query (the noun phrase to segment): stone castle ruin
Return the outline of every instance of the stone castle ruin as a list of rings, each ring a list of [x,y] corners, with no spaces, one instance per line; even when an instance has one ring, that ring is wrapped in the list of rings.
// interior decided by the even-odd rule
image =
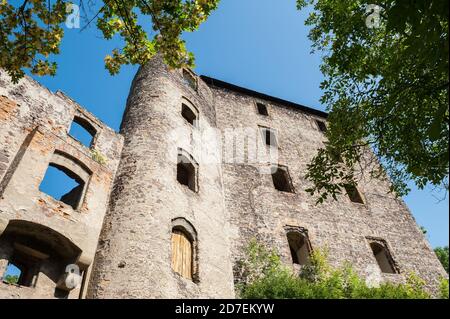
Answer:
[[[277,249],[283,261],[295,269],[306,263],[312,249],[327,247],[331,264],[338,265],[348,260],[363,275],[370,269],[376,269],[383,280],[401,282],[409,271],[413,271],[433,288],[446,273],[403,201],[388,193],[389,181],[362,177],[356,189],[350,189],[337,200],[318,205],[304,190],[308,184],[304,177],[308,163],[325,141],[326,113],[206,77],[199,77],[189,70],[170,70],[157,58],[140,69],[133,82],[119,134],[61,92],[52,93],[27,76],[14,85],[4,71],[0,71],[0,278],[0,298],[235,298],[233,268],[250,240],[256,238]],[[74,183],[59,198],[46,193],[42,185],[50,171],[62,174]],[[74,124],[82,128],[92,138],[88,144],[83,144],[69,133]],[[9,271],[14,268],[17,276],[15,282],[6,281]],[[61,184],[58,189],[68,188]]]

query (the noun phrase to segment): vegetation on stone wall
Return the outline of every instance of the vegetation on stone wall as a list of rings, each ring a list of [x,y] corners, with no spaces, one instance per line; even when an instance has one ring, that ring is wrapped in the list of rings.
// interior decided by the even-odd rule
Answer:
[[[327,262],[327,254],[325,250],[315,250],[310,257],[310,265],[303,266],[299,275],[295,275],[292,270],[282,264],[278,255],[274,250],[269,250],[263,245],[253,239],[246,250],[246,256],[238,262],[236,272],[239,281],[236,287],[239,297],[246,299],[268,298],[273,299],[428,299],[432,296],[425,290],[425,282],[413,274],[408,275],[405,284],[383,283],[370,285],[354,271],[349,263],[336,269]],[[448,298],[448,280],[443,280],[439,297]]]
[[[11,284],[17,284],[19,280],[19,276],[15,275],[6,275],[3,279],[4,282]]]
[[[437,256],[447,273],[449,273],[449,247],[447,246],[445,247],[438,247],[434,249],[435,252]]]

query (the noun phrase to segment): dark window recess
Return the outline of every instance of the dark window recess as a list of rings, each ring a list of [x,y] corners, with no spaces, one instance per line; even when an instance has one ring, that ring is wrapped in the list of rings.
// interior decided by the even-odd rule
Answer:
[[[397,272],[393,264],[393,261],[391,256],[387,248],[381,244],[376,242],[373,242],[369,244],[371,248],[375,258],[379,266],[381,271],[384,273],[389,273],[393,274]]]
[[[96,130],[88,121],[84,119],[79,117],[75,117],[71,125],[70,132],[69,130],[69,135],[71,136],[87,147],[91,147],[95,136],[97,132],[96,131]]]
[[[264,128],[262,131],[263,135],[266,145],[276,147],[278,146],[276,135],[274,131],[269,129]]]
[[[177,166],[177,179],[180,184],[187,186],[193,191],[195,192],[197,191],[196,178],[196,169],[194,165],[184,156],[180,154]]]
[[[285,169],[279,167],[273,169],[277,169],[272,173],[272,178],[274,186],[277,190],[284,192],[293,192],[293,187],[292,187],[289,175],[286,169]]]
[[[290,249],[292,260],[294,264],[305,265],[309,264],[310,250],[309,240],[306,235],[298,232],[288,232],[287,237]]]
[[[324,133],[327,132],[327,127],[325,123],[325,122],[317,120],[316,121],[317,125],[320,131]]]
[[[83,180],[70,170],[62,166],[51,163],[48,168],[43,180],[40,185],[39,189],[43,192],[64,203],[70,206],[74,209],[77,209],[82,196],[85,184]]]
[[[197,116],[191,108],[185,104],[182,104],[182,115],[185,120],[193,126],[197,127]]]
[[[260,115],[267,116],[269,115],[268,112],[267,106],[265,104],[261,103],[257,103],[257,106],[258,112]]]
[[[197,81],[197,80],[193,74],[189,71],[185,69],[183,69],[183,78],[186,84],[192,88],[193,90],[197,91],[198,86]]]
[[[356,187],[352,185],[348,185],[344,186],[345,189],[347,194],[352,202],[363,204],[364,204],[364,200],[363,200],[362,196]]]

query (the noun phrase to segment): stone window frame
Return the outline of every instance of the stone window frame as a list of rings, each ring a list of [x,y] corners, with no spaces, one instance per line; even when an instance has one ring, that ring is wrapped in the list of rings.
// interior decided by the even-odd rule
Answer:
[[[82,162],[71,155],[57,149],[54,152],[51,158],[48,163],[46,170],[40,182],[41,184],[49,167],[52,166],[57,168],[62,167],[78,177],[78,178],[84,182],[83,190],[80,196],[78,203],[75,208],[71,207],[70,205],[66,204],[46,193],[39,190],[42,196],[42,194],[51,198],[58,202],[62,203],[70,207],[75,211],[79,211],[79,209],[83,206],[89,186],[90,182],[93,172],[84,164]]]
[[[379,237],[367,236],[365,238],[366,244],[370,253],[370,254],[373,258],[377,266],[379,266],[378,262],[375,257],[374,254],[371,244],[376,244],[382,246],[385,250],[388,260],[391,266],[394,271],[393,275],[401,274],[401,270],[393,254],[391,247],[385,239]]]
[[[190,88],[196,92],[198,92],[199,86],[199,81],[198,77],[191,69],[187,68],[182,68],[181,73],[182,71],[182,76],[183,82],[187,84]],[[189,78],[189,79],[187,78],[188,76]]]
[[[296,191],[293,182],[288,166],[280,164],[271,164],[271,172],[270,176],[273,188],[277,191],[280,192],[290,194],[296,194]],[[273,174],[279,169],[284,171],[287,178],[287,181],[290,188],[290,191],[284,191],[278,190],[275,186],[273,182]]]
[[[181,102],[182,107],[184,105],[189,108],[196,117],[196,119],[193,124],[189,123],[187,119],[182,116],[183,120],[187,123],[188,123],[190,127],[192,127],[196,129],[200,129],[200,114],[199,110],[189,99],[184,96],[183,95]],[[180,112],[181,116],[182,114],[182,109]]]
[[[265,102],[260,100],[255,100],[254,103],[255,110],[257,115],[258,115],[265,118],[270,118],[270,114],[269,110],[268,103]],[[264,114],[260,112],[259,105],[263,105],[267,114]]]
[[[301,236],[303,237],[306,246],[308,251],[309,257],[310,257],[313,252],[313,248],[310,239],[309,233],[307,228],[299,226],[286,225],[285,227],[284,225],[284,232],[286,240],[287,240],[289,252],[289,257],[290,255],[292,259],[291,245],[290,247],[289,236],[288,238],[289,233],[297,233]],[[296,264],[293,262],[292,260],[293,264]]]
[[[260,131],[261,137],[263,141],[263,145],[267,147],[280,149],[280,145],[278,137],[278,130],[262,125],[258,125],[258,130]],[[270,133],[273,134],[275,141],[275,145],[271,145],[267,144],[266,139],[266,131],[272,132]]]
[[[80,108],[76,108],[76,110],[68,127],[66,134],[72,139],[76,141],[85,147],[79,140],[70,134],[70,130],[74,122],[78,124],[90,134],[92,135],[92,140],[89,149],[94,149],[97,143],[101,130],[101,126],[97,122],[97,121],[87,114],[84,110]]]
[[[171,220],[170,237],[171,237],[174,230],[180,231],[184,233],[192,243],[192,282],[196,284],[200,284],[199,267],[199,256],[198,249],[199,251],[198,245],[199,247],[198,238],[198,234],[195,228],[192,223],[183,217],[177,217]],[[176,274],[182,278],[189,280],[189,279],[182,277],[171,268],[172,272]],[[172,249],[170,246],[170,262],[172,259]]]
[[[177,165],[175,168],[175,178],[178,184],[180,184],[177,178],[178,170],[178,166],[180,157],[183,157],[187,159],[189,164],[193,165],[194,169],[194,189],[192,189],[185,185],[181,185],[188,187],[189,190],[194,193],[198,194],[200,189],[199,184],[199,165],[198,163],[192,155],[184,149],[179,147],[177,150]]]

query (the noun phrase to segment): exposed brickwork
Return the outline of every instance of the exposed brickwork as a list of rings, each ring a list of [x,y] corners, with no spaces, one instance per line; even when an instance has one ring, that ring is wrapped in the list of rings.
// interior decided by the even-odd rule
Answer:
[[[60,92],[54,94],[27,77],[23,79],[17,84],[13,84],[4,72],[0,70],[0,236],[0,278],[4,274],[8,261],[12,258],[14,247],[18,241],[23,241],[26,236],[28,242],[38,238],[50,246],[55,246],[57,242],[74,244],[77,248],[72,259],[66,256],[54,261],[55,256],[51,256],[42,263],[35,287],[17,287],[0,282],[0,298],[56,298],[66,296],[56,289],[68,263],[77,264],[86,274],[93,260],[114,176],[122,146],[122,137],[104,125],[88,112]],[[55,151],[75,159],[92,172],[88,182],[82,204],[77,210],[41,192],[39,186]],[[93,160],[90,150],[67,134],[75,114],[81,114],[91,120],[99,128],[94,147],[108,160],[102,165]],[[80,288],[69,291],[68,298],[79,298]],[[52,236],[42,237],[47,228],[52,230]],[[70,167],[72,161],[63,161],[61,161],[76,172],[76,167]],[[60,254],[64,254],[65,248],[61,248]],[[21,237],[17,240],[19,231]]]

